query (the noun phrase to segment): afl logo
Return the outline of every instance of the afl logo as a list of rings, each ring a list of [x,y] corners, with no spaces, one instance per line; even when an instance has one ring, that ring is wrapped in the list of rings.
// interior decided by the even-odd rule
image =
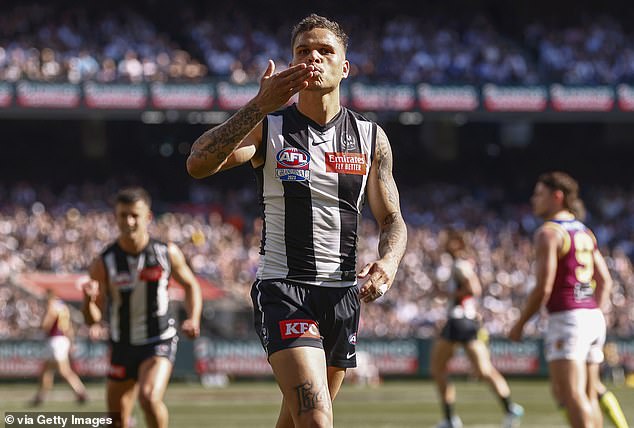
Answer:
[[[306,152],[300,149],[290,147],[282,150],[276,155],[277,165],[275,173],[276,177],[283,181],[305,181],[310,179],[310,172],[309,168],[310,164],[310,155]]]
[[[357,334],[356,332],[352,334],[351,334],[348,339],[349,343],[353,345],[356,345],[357,341]]]
[[[278,152],[277,157],[278,167],[292,168],[307,169],[310,161],[310,155],[304,151],[296,148],[287,148]]]

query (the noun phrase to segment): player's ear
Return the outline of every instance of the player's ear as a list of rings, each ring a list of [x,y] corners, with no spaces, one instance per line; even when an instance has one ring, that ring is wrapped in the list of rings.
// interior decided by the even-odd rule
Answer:
[[[350,64],[348,60],[344,60],[342,70],[342,78],[344,79],[348,77],[350,69]]]

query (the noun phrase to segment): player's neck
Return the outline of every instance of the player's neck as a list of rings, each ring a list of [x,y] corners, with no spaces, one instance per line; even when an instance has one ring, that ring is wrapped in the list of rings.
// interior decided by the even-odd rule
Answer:
[[[317,91],[303,91],[300,93],[297,105],[298,110],[304,115],[321,125],[325,125],[335,117],[341,109],[339,97],[339,89],[324,94]]]
[[[133,254],[137,254],[141,252],[148,244],[150,239],[149,234],[146,233],[138,236],[120,236],[118,240],[119,246],[127,253]]]
[[[547,216],[546,220],[571,220],[575,218],[574,214],[569,211],[565,209],[554,212],[551,216]]]

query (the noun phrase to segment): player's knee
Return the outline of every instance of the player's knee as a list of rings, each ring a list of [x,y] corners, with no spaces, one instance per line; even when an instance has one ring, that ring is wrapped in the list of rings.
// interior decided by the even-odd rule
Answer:
[[[139,392],[139,402],[142,408],[145,410],[151,409],[162,402],[162,398],[153,387],[143,387]]]
[[[304,413],[300,415],[299,422],[300,423],[299,427],[304,428],[333,428],[333,422],[332,413],[329,411],[318,410],[317,409]]]
[[[67,379],[72,375],[72,371],[69,365],[61,364],[59,366],[59,372],[62,377],[66,379]]]

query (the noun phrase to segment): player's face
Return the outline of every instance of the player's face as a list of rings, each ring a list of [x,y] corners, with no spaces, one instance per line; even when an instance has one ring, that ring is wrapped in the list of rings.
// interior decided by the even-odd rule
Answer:
[[[531,198],[531,202],[533,210],[533,214],[541,218],[546,218],[550,216],[553,210],[554,200],[554,191],[540,182],[535,185],[533,194]]]
[[[345,51],[343,46],[334,34],[329,30],[321,28],[316,28],[309,31],[298,34],[293,47],[293,59],[290,66],[303,63],[314,66],[316,70],[314,77],[309,80],[309,85],[306,90],[315,90],[332,89],[338,86],[341,80],[348,76],[349,64],[345,57]]]
[[[117,224],[122,235],[131,237],[141,235],[147,232],[148,227],[151,221],[152,217],[150,209],[144,201],[139,200],[131,204],[118,203],[115,208],[115,213]]]

